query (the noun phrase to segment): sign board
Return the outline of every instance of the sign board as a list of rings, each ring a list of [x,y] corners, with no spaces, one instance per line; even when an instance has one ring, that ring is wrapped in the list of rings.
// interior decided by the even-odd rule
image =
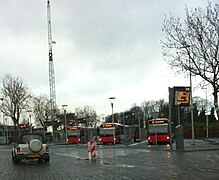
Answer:
[[[178,106],[188,106],[190,105],[190,101],[191,89],[190,87],[174,87],[174,92],[175,102],[174,100],[175,104],[173,105]]]
[[[113,124],[111,123],[107,123],[105,124],[101,124],[101,127],[106,128],[114,127],[113,126]],[[115,124],[114,125],[115,127]]]
[[[191,93],[191,89],[190,87],[180,86],[176,86],[172,88],[169,88],[169,102],[171,106],[190,106],[190,99]]]
[[[19,124],[20,128],[24,129],[28,127],[27,126],[26,124],[20,124],[20,126]]]

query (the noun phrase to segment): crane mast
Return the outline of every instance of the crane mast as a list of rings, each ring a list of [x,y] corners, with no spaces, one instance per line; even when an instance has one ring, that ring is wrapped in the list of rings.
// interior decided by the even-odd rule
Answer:
[[[50,96],[51,110],[53,115],[56,103],[56,99],[55,84],[55,78],[54,67],[53,60],[52,45],[53,42],[52,39],[51,20],[51,14],[50,1],[48,0],[47,3],[47,14],[48,30],[48,40],[49,56],[49,82],[50,92]]]

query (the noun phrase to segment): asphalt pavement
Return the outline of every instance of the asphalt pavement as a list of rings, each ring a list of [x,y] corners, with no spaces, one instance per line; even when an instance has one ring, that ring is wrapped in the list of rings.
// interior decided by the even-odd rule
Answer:
[[[80,180],[89,179],[101,180],[128,179],[132,180],[151,179],[183,179],[188,180],[201,179],[219,179],[219,143],[218,139],[195,139],[195,145],[191,139],[184,139],[184,150],[179,152],[176,149],[175,143],[173,143],[173,149],[165,145],[157,145],[148,146],[146,141],[135,143],[128,145],[123,145],[119,144],[115,146],[107,145],[98,147],[99,155],[96,160],[88,160],[87,155],[87,145],[70,145],[52,144],[50,145],[51,155],[51,162],[46,165],[30,163],[22,163],[15,166],[11,161],[11,154],[10,149],[11,145],[6,145],[0,146],[0,180],[9,180],[13,179],[20,180],[27,180],[31,179],[44,180],[63,179],[67,180],[76,179]]]

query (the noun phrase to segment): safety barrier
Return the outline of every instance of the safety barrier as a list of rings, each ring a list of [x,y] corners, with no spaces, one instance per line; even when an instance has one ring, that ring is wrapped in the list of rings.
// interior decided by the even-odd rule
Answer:
[[[89,160],[91,160],[96,159],[97,155],[96,156],[97,149],[97,145],[96,141],[95,141],[91,140],[93,141],[88,142],[88,156]]]

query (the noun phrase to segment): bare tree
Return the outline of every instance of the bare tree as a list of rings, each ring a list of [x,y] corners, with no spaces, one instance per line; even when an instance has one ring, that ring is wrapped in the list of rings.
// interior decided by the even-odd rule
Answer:
[[[157,105],[157,101],[151,100],[153,101],[144,101],[142,104],[143,109],[145,114],[148,118],[148,119],[154,117],[156,113],[157,115],[159,112],[159,107]]]
[[[130,111],[135,112],[141,112],[142,110],[140,106],[138,106],[135,102],[130,109]]]
[[[146,117],[149,119],[149,118],[153,118],[157,116],[159,117],[163,117],[163,116],[167,117],[168,116],[167,109],[166,111],[167,103],[163,100],[165,99],[161,99],[157,101],[154,100],[150,101],[146,101],[142,102],[142,108],[144,112]]]
[[[80,119],[81,118],[85,119],[86,123],[87,126],[91,126],[92,127],[96,125],[96,120],[97,116],[96,111],[93,107],[89,106],[84,106],[83,108],[79,107],[75,108],[75,112],[76,116]]]
[[[10,75],[5,75],[5,76],[2,80],[1,96],[2,103],[0,105],[0,109],[6,116],[11,117],[12,120],[14,124],[14,127],[15,135],[18,135],[17,132],[17,125],[19,128],[19,121],[21,113],[22,110],[29,109],[29,100],[31,96],[29,92],[28,93],[28,89],[24,84],[23,80],[18,77],[13,77]],[[15,138],[14,140],[16,141],[17,136],[15,136]]]
[[[213,108],[212,102],[208,101],[206,101],[205,97],[204,99],[198,96],[194,97],[193,96],[193,101],[195,105],[196,103],[197,110],[199,114],[201,111],[206,111],[207,108],[207,113],[211,111],[209,110]]]
[[[199,7],[189,10],[186,6],[186,19],[182,22],[180,18],[175,18],[171,15],[165,18],[163,25],[163,31],[166,35],[166,42],[162,41],[162,48],[164,57],[166,61],[174,71],[185,74],[190,73],[194,76],[200,77],[202,81],[206,84],[210,84],[213,90],[214,104],[216,109],[218,106],[219,79],[218,73],[219,75],[219,5],[217,4],[213,5],[209,2],[205,10]]]
[[[150,101],[146,101],[142,102],[142,105],[141,105],[143,109],[145,116],[146,118],[147,116],[147,120],[151,117],[150,106]]]
[[[40,96],[38,97],[34,97],[33,100],[33,110],[35,117],[35,122],[37,126],[41,126],[42,127],[46,130],[47,126],[46,122],[47,123],[49,119],[50,115],[51,117],[50,103],[50,99],[45,96]]]

